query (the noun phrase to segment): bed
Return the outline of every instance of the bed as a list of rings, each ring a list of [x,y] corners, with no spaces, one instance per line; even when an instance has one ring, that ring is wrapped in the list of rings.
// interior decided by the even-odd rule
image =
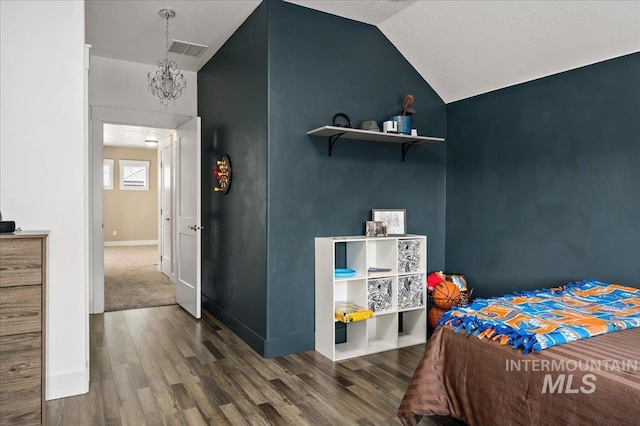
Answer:
[[[627,425],[637,424],[640,413],[640,330],[632,320],[625,329],[552,345],[543,350],[526,351],[524,344],[516,345],[513,338],[505,345],[499,345],[501,339],[477,338],[482,327],[459,330],[462,321],[458,321],[457,326],[440,325],[430,338],[423,357],[416,369],[399,408],[398,416],[404,425],[417,425],[423,416],[435,415],[456,417],[470,425],[560,425],[610,424]],[[609,320],[615,330],[621,329],[618,322]],[[444,322],[453,323],[451,315]],[[617,302],[617,312],[623,310]]]

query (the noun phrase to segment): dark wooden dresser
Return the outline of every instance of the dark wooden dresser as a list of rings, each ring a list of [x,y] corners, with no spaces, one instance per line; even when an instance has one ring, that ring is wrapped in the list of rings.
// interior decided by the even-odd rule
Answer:
[[[45,360],[46,277],[47,245],[48,232],[19,232],[0,235],[0,425],[38,425],[44,423]]]

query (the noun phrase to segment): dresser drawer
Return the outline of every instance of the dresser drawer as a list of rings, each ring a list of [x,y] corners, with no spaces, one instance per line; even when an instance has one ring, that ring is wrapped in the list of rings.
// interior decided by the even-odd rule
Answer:
[[[32,425],[40,424],[42,419],[41,405],[42,401],[42,342],[40,333],[31,333],[20,335],[0,337],[0,381],[1,385],[0,398],[0,425]]]
[[[17,239],[0,239],[0,287],[28,285],[38,285],[42,284],[42,238],[19,238]]]
[[[41,286],[24,286],[20,287],[12,287],[0,288],[0,336],[20,334],[24,333],[39,332],[42,330],[42,301]]]

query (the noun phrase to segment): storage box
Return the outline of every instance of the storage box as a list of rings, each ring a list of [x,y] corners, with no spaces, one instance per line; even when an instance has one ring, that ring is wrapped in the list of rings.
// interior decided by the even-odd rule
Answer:
[[[423,306],[423,290],[425,285],[425,281],[422,274],[416,275],[408,275],[399,278],[398,293],[398,309],[407,309]]]
[[[398,243],[398,273],[404,273],[419,272],[421,263],[421,253],[422,249],[420,244],[420,240],[400,240]]]
[[[335,302],[335,319],[344,323],[369,319],[373,316],[373,311],[364,307],[352,303],[344,302]]]
[[[367,285],[367,304],[370,309],[375,312],[381,312],[391,310],[393,305],[392,286],[392,278],[379,278],[377,279],[369,279]]]

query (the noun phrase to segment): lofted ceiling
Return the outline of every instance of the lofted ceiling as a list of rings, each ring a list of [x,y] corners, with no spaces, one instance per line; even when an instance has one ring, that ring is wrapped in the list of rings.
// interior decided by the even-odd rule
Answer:
[[[442,1],[378,0],[285,0],[291,3],[374,25],[388,38],[446,103],[597,62],[640,51],[640,1]],[[164,55],[165,20],[156,13],[167,6],[176,11],[176,17],[170,20],[170,38],[210,46],[199,59],[173,54],[182,69],[197,71],[207,62],[259,4],[259,0],[193,1],[103,1],[87,0],[86,5],[86,41],[92,45],[92,55],[148,64],[153,64]]]

